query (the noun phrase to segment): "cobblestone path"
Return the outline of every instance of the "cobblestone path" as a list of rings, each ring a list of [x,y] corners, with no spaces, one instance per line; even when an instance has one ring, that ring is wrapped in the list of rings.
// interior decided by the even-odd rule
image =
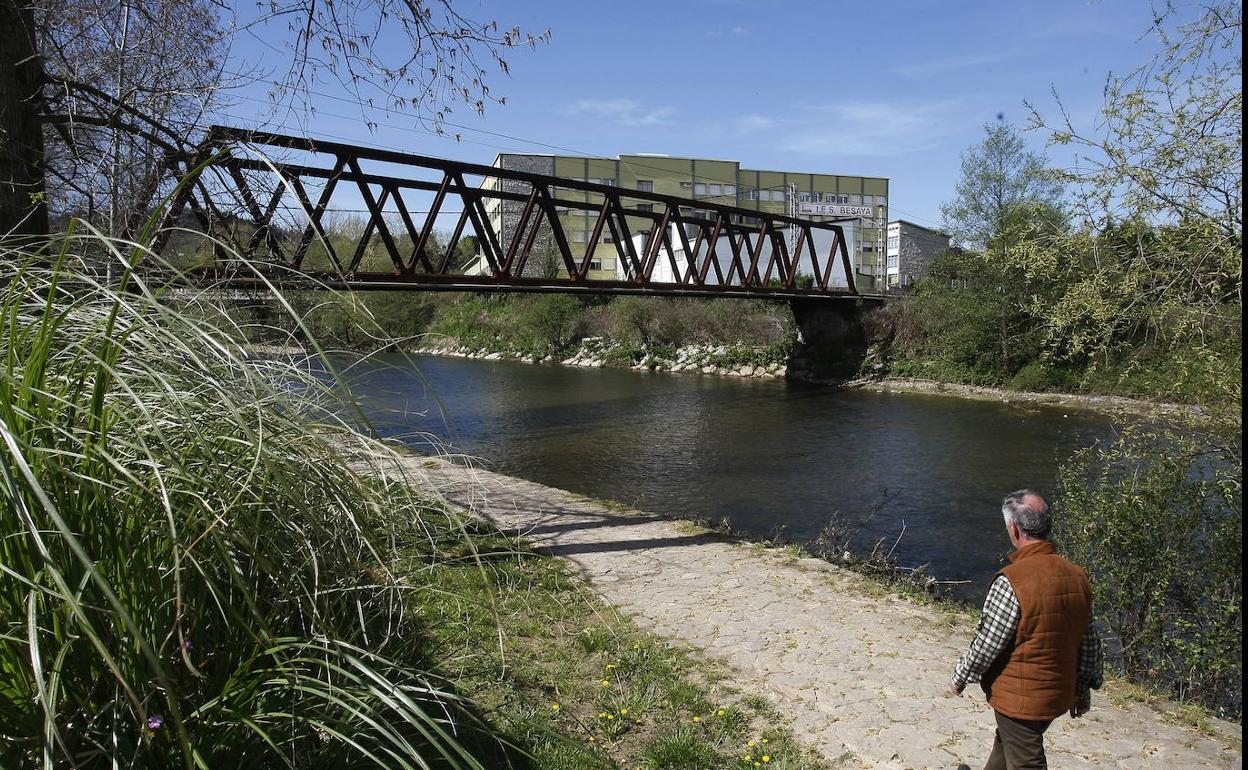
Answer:
[[[792,719],[795,733],[830,759],[865,768],[954,768],[959,761],[981,768],[993,735],[992,713],[975,684],[962,699],[945,694],[953,662],[969,642],[973,621],[887,593],[856,574],[815,559],[796,559],[782,552],[690,533],[689,526],[638,511],[609,508],[567,492],[492,473],[412,457],[412,467],[436,483],[451,502],[481,513],[503,528],[520,533],[543,550],[572,561],[601,596],[650,632],[687,644],[731,665],[743,690],[765,691],[781,713]],[[1092,713],[1080,719],[1060,718],[1047,732],[1048,757],[1052,768],[1241,768],[1242,729],[1220,721],[1206,735],[1181,725],[1164,710],[1140,704],[1116,705],[1102,691],[1094,693]]]

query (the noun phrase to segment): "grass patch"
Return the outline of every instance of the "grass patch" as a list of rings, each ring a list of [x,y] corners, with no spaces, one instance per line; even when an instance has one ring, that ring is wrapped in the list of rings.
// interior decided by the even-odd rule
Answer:
[[[792,737],[774,708],[763,712],[747,705],[753,698],[768,703],[761,695],[741,695],[716,682],[726,677],[719,667],[645,633],[600,601],[565,562],[533,551],[520,539],[497,533],[475,536],[472,545],[482,558],[468,558],[463,545],[449,540],[439,546],[449,558],[441,558],[428,575],[446,593],[442,600],[419,608],[436,657],[458,663],[450,677],[455,686],[478,702],[507,739],[533,754],[541,768],[730,768],[755,766],[743,760],[749,740],[769,747],[767,766],[809,770],[825,767]],[[398,570],[423,568],[418,555]]]

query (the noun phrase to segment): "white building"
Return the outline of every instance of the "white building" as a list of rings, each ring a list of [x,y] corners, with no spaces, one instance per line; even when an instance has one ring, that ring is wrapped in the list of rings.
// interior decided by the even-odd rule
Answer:
[[[904,220],[893,220],[888,223],[886,253],[886,288],[891,289],[912,286],[917,279],[926,275],[928,265],[933,258],[950,247],[950,235]]]

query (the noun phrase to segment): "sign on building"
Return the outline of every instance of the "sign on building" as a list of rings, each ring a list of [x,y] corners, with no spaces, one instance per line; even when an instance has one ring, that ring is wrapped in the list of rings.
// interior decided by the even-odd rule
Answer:
[[[850,218],[859,218],[870,219],[875,217],[875,210],[873,206],[835,204],[827,203],[804,203],[799,203],[798,213],[802,215],[811,215]]]

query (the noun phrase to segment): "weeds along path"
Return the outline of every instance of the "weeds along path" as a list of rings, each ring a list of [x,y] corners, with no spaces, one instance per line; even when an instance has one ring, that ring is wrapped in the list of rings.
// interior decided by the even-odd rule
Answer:
[[[731,665],[742,691],[764,693],[793,724],[794,733],[832,760],[850,768],[951,768],[962,760],[977,768],[985,761],[994,730],[992,714],[975,685],[960,699],[945,694],[953,663],[969,641],[974,622],[969,614],[948,612],[891,594],[863,577],[818,560],[794,558],[782,552],[695,533],[691,526],[642,512],[589,501],[571,493],[477,469],[416,457],[404,461],[435,483],[450,502],[486,516],[501,528],[519,533],[544,550],[574,562],[599,594],[652,633],[692,646]],[[1047,733],[1051,767],[1156,768],[1240,767],[1243,761],[1240,726],[1219,722],[1198,729],[1176,718],[1174,709],[1115,699],[1113,686],[1094,694],[1092,713],[1078,720],[1061,717]]]

